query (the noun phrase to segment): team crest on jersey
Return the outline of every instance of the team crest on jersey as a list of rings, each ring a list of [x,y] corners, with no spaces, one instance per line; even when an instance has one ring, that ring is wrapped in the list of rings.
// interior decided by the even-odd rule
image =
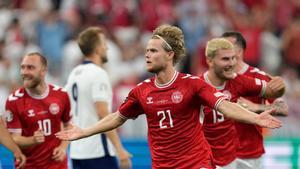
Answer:
[[[6,122],[11,122],[13,119],[13,113],[11,111],[7,110],[5,113],[5,117],[4,115]]]
[[[228,90],[224,90],[222,93],[226,96],[225,97],[229,99],[230,101],[232,97],[232,96],[230,92]]]
[[[176,91],[175,93],[174,91],[171,97],[173,103],[180,103],[183,99],[183,95],[180,91]]]
[[[49,110],[51,114],[56,115],[59,111],[60,109],[58,105],[59,104],[53,103],[49,106]]]
[[[152,104],[153,102],[153,97],[147,97],[147,101],[146,104]]]

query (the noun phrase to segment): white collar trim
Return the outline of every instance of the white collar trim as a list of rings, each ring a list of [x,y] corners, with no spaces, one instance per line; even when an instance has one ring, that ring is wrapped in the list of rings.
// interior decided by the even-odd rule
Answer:
[[[243,74],[248,70],[249,66],[248,64],[245,64],[242,69],[237,73],[239,74]]]
[[[29,90],[25,88],[25,89],[29,96],[35,99],[36,99],[40,100],[46,98],[49,94],[50,89],[49,85],[47,85],[46,90],[43,94],[40,95],[36,95],[31,93],[30,92]]]
[[[213,85],[209,79],[208,76],[208,71],[206,71],[203,76],[206,83],[210,84],[212,86],[218,90],[223,90],[225,88],[226,82],[226,80],[223,85],[217,86]]]
[[[174,82],[177,78],[179,73],[176,71],[173,76],[171,80],[168,82],[164,84],[160,84],[156,81],[156,77],[154,81],[156,87],[160,88],[164,88],[168,87],[174,83]]]

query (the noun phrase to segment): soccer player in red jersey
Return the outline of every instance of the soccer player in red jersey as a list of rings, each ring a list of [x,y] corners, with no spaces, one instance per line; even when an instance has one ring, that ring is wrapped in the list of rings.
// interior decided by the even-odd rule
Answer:
[[[71,118],[70,113],[70,103],[67,93],[57,86],[52,85],[45,83],[45,78],[47,70],[47,59],[39,53],[30,53],[23,57],[21,64],[21,75],[23,82],[23,87],[18,89],[7,98],[5,115],[8,129],[12,134],[13,139],[19,146],[24,154],[28,158],[24,169],[67,169],[67,163],[66,150],[68,145],[68,141],[62,141],[55,137],[54,133],[61,131],[62,128],[66,128]]]
[[[206,51],[206,59],[209,69],[200,77],[206,82],[224,94],[231,102],[236,102],[240,96],[252,96],[275,97],[281,94],[281,88],[273,90],[272,85],[274,83],[272,80],[268,83],[256,78],[251,78],[244,75],[235,74],[236,58],[234,45],[229,41],[223,38],[216,38],[207,42]],[[224,169],[236,169],[236,148],[238,145],[238,139],[233,121],[227,118],[221,113],[206,106],[201,107],[201,112],[204,113],[203,126],[204,134],[210,145],[212,150],[213,158],[215,164],[222,167]],[[284,87],[283,83],[282,87]]]
[[[236,127],[240,144],[239,144],[237,152],[238,161],[237,159],[237,165],[239,169],[262,169],[261,156],[265,153],[263,142],[262,127],[255,125],[236,122]],[[259,69],[254,67],[250,66],[243,61],[243,55],[246,48],[246,41],[242,35],[238,32],[226,32],[221,36],[227,39],[233,43],[236,49],[236,56],[237,62],[236,71],[240,74],[259,79],[267,82],[271,80],[276,81],[272,86],[273,88],[277,88],[281,86],[283,80],[279,77],[272,77]],[[286,116],[288,112],[287,103],[281,98],[275,100],[268,100],[273,104],[267,105],[263,105],[266,101],[264,97],[258,96],[253,96],[251,97],[244,97],[248,100],[243,100],[240,102],[242,106],[248,108],[253,111],[261,112],[267,109],[275,109],[274,114]],[[250,102],[253,102],[255,106],[253,108],[253,104]],[[284,93],[284,90],[281,92]],[[251,108],[250,103],[252,106]]]
[[[26,161],[26,158],[22,153],[20,149],[16,143],[13,140],[10,134],[6,129],[3,121],[1,117],[0,119],[0,135],[1,135],[0,139],[0,143],[4,145],[6,147],[12,152],[14,156],[16,161],[17,169],[23,167]],[[1,169],[1,165],[0,167]]]
[[[214,108],[223,113],[230,118],[256,124],[267,127],[276,128],[281,126],[281,122],[269,115],[270,111],[258,115],[238,106],[238,104],[227,101],[222,93],[217,91],[198,77],[177,72],[174,66],[185,55],[185,49],[183,33],[178,27],[167,25],[162,25],[154,30],[152,37],[148,42],[145,55],[146,63],[146,67],[148,71],[155,74],[155,76],[140,83],[129,94],[126,100],[120,107],[118,111],[107,116],[95,125],[85,129],[81,129],[75,126],[69,130],[60,132],[55,135],[62,140],[72,140],[90,136],[96,133],[105,132],[118,127],[124,123],[127,119],[135,119],[141,114],[145,114],[147,119],[148,129],[148,139],[152,160],[152,169],[197,169],[201,168],[210,169],[214,168],[211,159],[211,153],[209,145],[204,137],[201,124],[199,123],[200,107],[201,104]],[[231,113],[236,111],[239,113]]]

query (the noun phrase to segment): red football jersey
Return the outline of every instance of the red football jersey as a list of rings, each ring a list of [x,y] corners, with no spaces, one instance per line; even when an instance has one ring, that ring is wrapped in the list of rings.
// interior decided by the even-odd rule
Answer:
[[[237,156],[240,158],[257,158],[261,156],[265,152],[263,144],[263,141],[262,128],[259,126],[249,124],[241,123],[236,122],[236,129],[238,134],[240,145],[238,148],[237,152]],[[243,74],[247,76],[255,78],[260,79],[267,82],[270,81],[270,77],[264,72],[260,70],[257,68],[246,65],[239,74]],[[261,97],[256,96],[254,97],[244,97],[247,99],[255,103],[261,104],[265,104],[265,99]]]
[[[200,111],[204,114],[203,125],[204,134],[207,140],[211,147],[213,156],[214,163],[217,165],[222,166],[228,165],[230,163],[236,158],[236,147],[238,147],[238,140],[237,135],[233,121],[227,118],[221,113],[211,108],[206,106],[202,106]],[[205,82],[211,85],[221,92],[232,102],[237,102],[237,99],[241,96],[248,96],[261,95],[264,91],[266,84],[257,79],[253,79],[243,75],[237,75],[234,79],[226,81],[222,86],[213,86],[209,80],[206,72],[201,77]]]
[[[211,163],[211,151],[209,146],[203,135],[202,127],[199,121],[200,109],[200,105],[206,105],[213,108],[217,107],[221,101],[225,98],[223,94],[217,91],[198,77],[186,74],[176,73],[175,75],[169,83],[160,86],[155,83],[155,78],[148,79],[141,83],[130,92],[126,100],[121,106],[119,110],[121,118],[135,118],[141,114],[145,114],[147,118],[148,130],[148,138],[152,159],[152,168],[197,169],[204,167],[209,169],[213,167]]]
[[[8,98],[6,102],[6,116],[5,114],[8,130],[11,132],[16,133],[20,133],[24,136],[28,137],[33,135],[34,132],[40,128],[44,131],[45,137],[45,142],[37,145],[22,149],[23,153],[27,158],[25,168],[35,169],[39,168],[40,169],[44,168],[47,169],[67,169],[67,158],[62,162],[57,162],[52,159],[53,148],[54,149],[62,142],[54,136],[55,133],[61,130],[61,126],[62,122],[64,123],[69,122],[71,118],[70,111],[70,104],[68,96],[66,92],[61,90],[62,88],[50,85],[44,95],[40,97],[32,96],[23,88],[18,89],[12,94]]]

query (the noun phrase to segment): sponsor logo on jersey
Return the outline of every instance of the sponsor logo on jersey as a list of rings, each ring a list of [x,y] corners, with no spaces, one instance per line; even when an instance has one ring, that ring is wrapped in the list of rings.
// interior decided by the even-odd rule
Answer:
[[[168,100],[164,99],[165,100],[160,100],[155,103],[159,104],[164,104],[168,102]]]
[[[31,109],[29,110],[28,111],[28,117],[34,117],[35,115],[34,111],[35,110]]]
[[[153,97],[147,97],[147,101],[146,104],[152,104],[153,102]]]
[[[41,112],[37,112],[37,114],[45,114],[49,112],[47,111],[39,111]]]
[[[179,103],[183,100],[183,96],[181,92],[180,91],[177,91],[173,92],[173,93],[171,97],[173,103]]]
[[[5,113],[4,117],[5,117],[6,122],[11,122],[13,119],[13,113],[11,111],[7,110]]]
[[[49,110],[51,114],[56,115],[59,111],[60,109],[58,104],[57,103],[53,103],[49,106]]]

